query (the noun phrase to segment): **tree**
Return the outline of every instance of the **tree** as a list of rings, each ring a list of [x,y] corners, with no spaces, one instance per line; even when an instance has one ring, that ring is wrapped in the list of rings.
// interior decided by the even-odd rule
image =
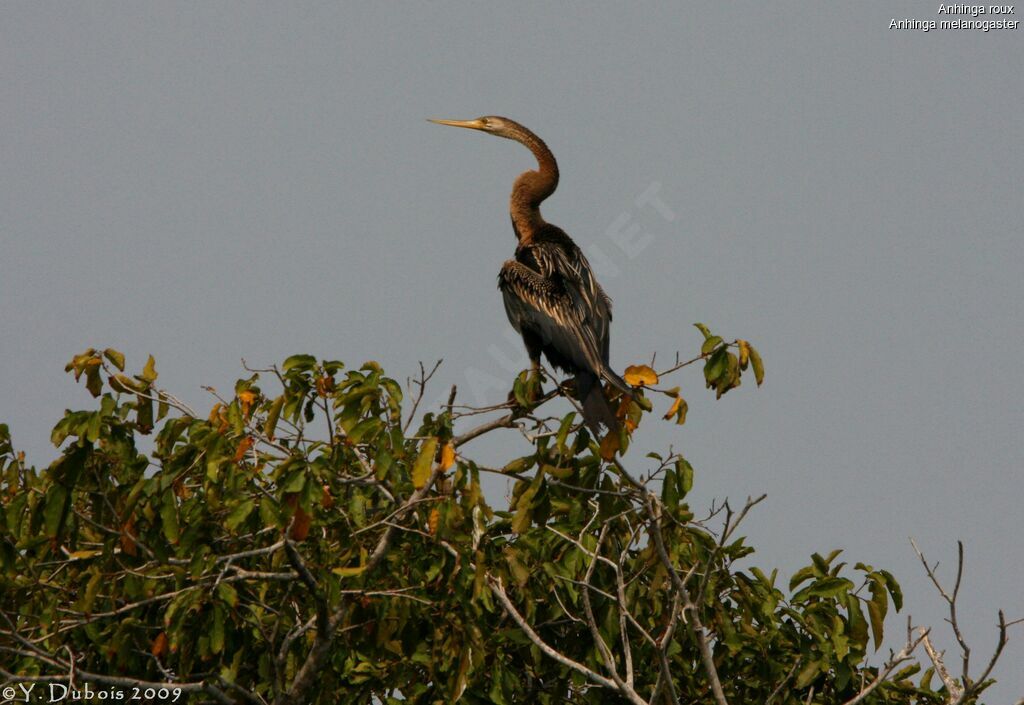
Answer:
[[[416,416],[433,370],[412,381],[412,409],[403,411],[403,388],[373,361],[348,371],[341,362],[292,355],[279,367],[252,371],[202,416],[159,386],[152,356],[138,375],[125,375],[125,356],[114,350],[86,350],[67,365],[98,401],[98,408],[65,413],[51,435],[63,454],[42,472],[28,466],[0,425],[0,674],[10,685],[105,690],[111,699],[235,703],[736,703],[974,703],[987,685],[1010,626],[1001,615],[1000,646],[979,678],[951,677],[925,630],[907,627],[907,645],[878,666],[868,662],[881,643],[886,614],[902,607],[900,587],[888,571],[818,555],[788,581],[740,562],[754,551],[735,530],[762,497],[714,506],[699,519],[687,502],[695,471],[679,453],[651,454],[625,465],[630,436],[660,394],[669,398],[665,418],[684,423],[688,407],[678,390],[657,387],[666,376],[702,361],[706,384],[719,396],[738,386],[749,368],[760,385],[764,372],[758,352],[744,340],[727,343],[700,324],[705,339],[699,355],[660,373],[644,364],[626,369],[627,381],[644,389],[637,400],[618,400],[622,432],[597,440],[569,413],[560,419],[542,415],[554,397],[572,398],[562,386],[543,393],[541,378],[519,375],[507,402],[481,410],[458,405],[454,387],[445,406]],[[530,441],[530,453],[496,469],[467,456],[466,444],[483,435],[512,427]],[[481,491],[481,473],[496,473],[516,480],[509,506],[494,510]],[[912,654],[923,641],[934,665],[923,672]],[[156,432],[151,454],[139,452],[140,437]],[[485,420],[456,435],[455,421]],[[941,590],[955,618],[956,595]]]

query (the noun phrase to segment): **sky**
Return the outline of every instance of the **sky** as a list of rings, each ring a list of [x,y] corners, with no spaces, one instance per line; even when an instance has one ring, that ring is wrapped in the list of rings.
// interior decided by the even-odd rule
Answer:
[[[229,389],[247,363],[263,367],[300,351],[359,364],[375,358],[398,380],[443,357],[432,400],[456,383],[466,404],[502,401],[526,358],[505,317],[494,277],[516,246],[506,210],[511,180],[534,162],[513,142],[430,124],[425,119],[505,115],[526,124],[546,141],[559,160],[562,182],[542,210],[582,246],[615,304],[611,351],[613,367],[696,353],[703,338],[691,324],[701,320],[725,338],[748,338],[764,357],[768,378],[759,390],[750,381],[716,402],[695,367],[674,376],[691,408],[684,427],[650,418],[634,439],[634,468],[643,470],[643,452],[675,446],[697,469],[692,505],[769,493],[745,524],[754,565],[791,574],[815,553],[842,547],[845,560],[887,568],[901,581],[914,622],[933,626],[939,648],[956,651],[943,608],[907,541],[912,536],[950,581],[959,539],[967,554],[959,614],[978,669],[996,642],[996,611],[1024,618],[1024,546],[1019,502],[1024,494],[1024,295],[1021,203],[1024,183],[1024,30],[890,30],[891,19],[941,20],[936,2],[567,3],[4,3],[0,17],[0,415],[31,462],[44,467],[57,455],[48,433],[66,408],[88,408],[92,400],[62,369],[72,355],[90,346],[122,349],[136,369],[153,353],[163,386],[200,409],[214,403],[201,384]],[[1024,628],[1016,628],[986,702],[1006,704],[1024,696]],[[465,447],[484,459],[521,455],[526,441],[511,431]],[[488,492],[500,504],[507,487],[495,480]]]

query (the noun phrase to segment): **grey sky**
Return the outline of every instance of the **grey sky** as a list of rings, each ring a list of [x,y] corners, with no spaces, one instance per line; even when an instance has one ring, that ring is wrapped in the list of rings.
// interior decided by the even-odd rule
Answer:
[[[33,463],[50,462],[49,431],[64,409],[90,405],[88,395],[61,372],[70,355],[92,345],[120,347],[137,367],[153,352],[163,384],[197,406],[210,406],[200,383],[228,388],[241,371],[238,358],[265,365],[302,351],[358,363],[373,357],[401,380],[421,361],[445,358],[435,394],[458,382],[464,401],[502,398],[513,377],[501,360],[518,356],[495,286],[496,272],[515,246],[506,211],[509,186],[532,159],[514,143],[428,124],[424,118],[507,114],[546,139],[560,162],[563,181],[543,211],[590,252],[615,303],[611,353],[615,367],[697,349],[699,319],[724,336],[749,338],[763,353],[769,377],[760,391],[748,383],[716,404],[695,369],[678,379],[692,409],[686,427],[648,420],[634,448],[661,449],[674,442],[698,470],[693,504],[769,492],[747,526],[757,565],[795,571],[812,551],[846,548],[846,557],[891,569],[903,584],[914,620],[934,625],[946,649],[954,648],[941,608],[906,540],[912,535],[949,578],[958,538],[968,549],[961,619],[979,660],[994,645],[996,608],[1024,617],[1024,550],[1020,542],[1024,413],[1021,210],[1024,169],[1024,30],[919,32],[888,30],[890,18],[938,19],[936,2],[648,4],[520,4],[5,3],[0,10],[0,416]],[[1024,695],[1024,631],[1016,631],[987,702],[1004,704]],[[519,451],[523,442],[512,435],[475,450],[490,458]],[[635,199],[653,184],[675,219]],[[615,239],[632,225],[641,251],[630,256]]]

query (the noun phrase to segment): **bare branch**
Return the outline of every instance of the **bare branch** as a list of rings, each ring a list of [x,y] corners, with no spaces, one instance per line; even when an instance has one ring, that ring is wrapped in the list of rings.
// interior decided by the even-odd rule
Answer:
[[[652,493],[647,493],[646,499],[648,526],[660,559],[671,577],[674,586],[684,601],[683,610],[690,613],[689,629],[697,644],[700,652],[704,669],[711,685],[713,694],[718,705],[728,705],[714,662],[713,657],[699,613],[699,609],[688,592],[686,583],[694,572],[696,564],[689,572],[685,580],[679,575],[666,550],[660,524],[661,511],[657,504],[658,500]]]
[[[308,590],[315,603],[316,614],[317,640],[328,639],[330,630],[327,601],[321,591],[315,578],[309,570],[291,539],[285,539],[285,547],[289,562],[296,571]]]
[[[901,651],[893,655],[879,671],[875,679],[869,684],[861,689],[857,695],[844,703],[844,705],[855,705],[861,702],[871,693],[901,664],[912,659],[912,655],[916,648],[928,634],[928,629],[920,629],[918,637],[912,641],[908,636],[908,641]]]
[[[930,639],[930,635],[926,632],[923,637],[922,642],[925,650],[935,669],[936,673],[946,687],[951,702],[959,702],[963,691],[961,684],[949,674],[948,670],[943,660],[944,652],[938,652],[934,647]]]
[[[490,589],[502,605],[507,614],[511,617],[527,636],[545,655],[563,665],[585,676],[592,682],[613,690],[618,690],[618,686],[614,681],[603,676],[574,660],[557,651],[546,643],[532,628],[512,604],[500,580],[488,574],[487,581]],[[637,696],[637,700],[632,701],[638,705],[649,705]]]
[[[427,384],[444,360],[439,358],[428,374],[421,360],[419,363],[420,371],[420,378],[413,382],[419,387],[412,407],[407,420],[402,429],[403,433],[407,432],[409,427],[414,419],[419,406],[424,396]]]

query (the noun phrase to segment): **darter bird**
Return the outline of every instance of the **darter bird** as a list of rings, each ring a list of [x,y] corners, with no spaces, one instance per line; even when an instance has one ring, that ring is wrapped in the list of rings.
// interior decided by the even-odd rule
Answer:
[[[540,212],[540,204],[556,190],[559,177],[558,166],[552,153],[543,141],[527,128],[505,117],[486,116],[471,120],[430,120],[438,124],[472,129],[516,141],[528,148],[537,160],[539,168],[521,173],[514,182],[510,199],[510,216],[518,242],[514,258],[505,262],[497,278],[510,324],[521,334],[536,374],[542,352],[553,366],[575,376],[576,395],[580,403],[587,426],[597,434],[601,426],[617,432],[619,425],[601,384],[602,380],[632,398],[633,388],[609,367],[609,329],[612,318],[611,301],[598,283],[586,258],[580,249],[562,229],[545,221]]]

